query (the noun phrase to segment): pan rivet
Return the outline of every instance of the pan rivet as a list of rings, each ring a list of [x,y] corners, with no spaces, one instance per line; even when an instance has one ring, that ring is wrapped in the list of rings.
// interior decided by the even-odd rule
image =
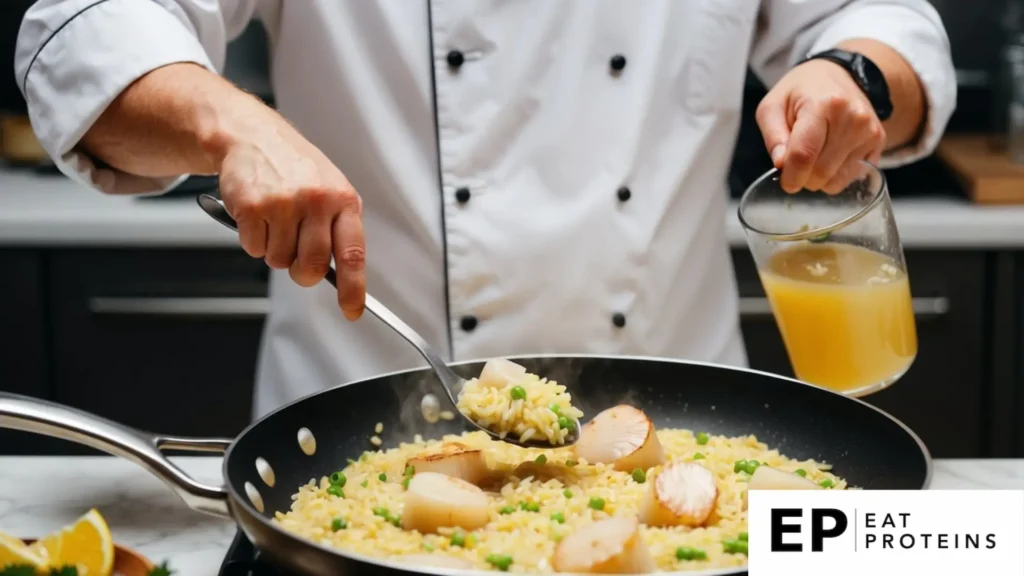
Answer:
[[[440,403],[438,398],[433,394],[428,393],[421,399],[421,412],[424,418],[427,422],[432,424],[437,422],[440,417]]]
[[[249,482],[245,482],[244,487],[246,493],[252,505],[256,508],[258,512],[263,513],[264,511],[264,503],[262,498],[256,487]]]
[[[257,470],[261,478],[267,486],[273,488],[275,484],[276,479],[274,471],[267,461],[261,457],[258,457],[255,462]]]
[[[303,427],[298,432],[298,442],[302,451],[308,456],[314,455],[316,451],[316,440],[311,431],[307,428]]]

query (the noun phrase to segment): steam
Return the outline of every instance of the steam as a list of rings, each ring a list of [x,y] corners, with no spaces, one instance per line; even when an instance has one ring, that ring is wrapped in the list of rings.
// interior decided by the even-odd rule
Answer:
[[[430,393],[439,400],[441,410],[457,410],[432,372],[428,370],[407,375],[404,379],[396,381],[391,387],[401,402],[398,417],[398,422],[391,425],[397,437],[411,441],[416,434],[421,435],[424,440],[437,439],[445,434],[461,432],[463,425],[458,419],[451,421],[440,420],[434,423],[428,422],[424,416],[421,406],[424,397]]]
[[[624,378],[623,360],[613,360],[585,357],[554,357],[509,358],[515,362],[523,365],[532,373],[565,386],[572,397],[572,402],[584,412],[583,424],[601,411],[616,405],[625,404],[644,410],[644,403],[652,401],[651,385],[632,381],[628,376]],[[385,422],[385,427],[391,431],[392,438],[410,442],[417,433],[425,440],[438,439],[447,434],[458,434],[470,428],[458,414],[457,407],[452,404],[443,388],[429,368],[393,380],[391,386],[396,398],[401,401],[397,422]],[[457,413],[453,421],[442,420],[432,423],[425,419],[421,405],[424,397],[429,394],[436,396],[442,409]],[[477,376],[483,365],[474,363],[454,367],[463,377]]]

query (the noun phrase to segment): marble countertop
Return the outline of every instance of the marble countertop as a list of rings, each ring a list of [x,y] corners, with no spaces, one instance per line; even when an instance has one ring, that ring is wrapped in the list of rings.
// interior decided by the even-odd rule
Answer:
[[[88,189],[62,176],[0,170],[0,246],[77,246],[238,247],[237,235],[206,216],[191,197],[158,199],[103,195]],[[921,197],[893,200],[894,208],[903,244],[908,248],[1024,248],[1024,206],[980,206],[962,199]],[[745,242],[733,200],[726,214],[729,241],[734,246],[744,246]]]
[[[0,457],[0,531],[22,537],[39,536],[69,523],[92,507],[98,508],[107,520],[117,542],[135,549],[157,563],[165,561],[181,576],[215,576],[236,530],[234,523],[191,511],[161,482],[130,462],[110,457]],[[936,460],[932,489],[1020,489],[1024,484],[1024,460]],[[181,457],[172,459],[197,479],[208,482],[220,482],[220,459],[216,457]]]

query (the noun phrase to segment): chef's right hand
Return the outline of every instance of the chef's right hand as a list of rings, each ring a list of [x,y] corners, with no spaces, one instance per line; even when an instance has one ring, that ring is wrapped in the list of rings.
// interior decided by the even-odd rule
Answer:
[[[220,189],[226,208],[237,222],[242,246],[251,256],[263,259],[273,269],[288,269],[292,279],[301,286],[312,286],[323,280],[333,257],[336,266],[338,303],[347,319],[356,320],[362,315],[365,301],[365,244],[362,220],[362,201],[353,187],[339,169],[321,152],[284,121],[275,118],[250,137],[239,139],[226,148],[219,169]]]

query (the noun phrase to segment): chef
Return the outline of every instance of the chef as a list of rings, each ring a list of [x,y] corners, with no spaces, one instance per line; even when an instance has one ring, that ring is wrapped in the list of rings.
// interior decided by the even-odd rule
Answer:
[[[756,112],[766,147],[788,190],[835,188],[858,159],[892,166],[917,160],[933,151],[955,106],[955,81],[948,40],[938,13],[923,0],[40,0],[27,12],[17,41],[16,70],[34,128],[46,150],[65,174],[106,194],[160,194],[191,174],[219,174],[221,196],[239,225],[241,247],[273,268],[255,401],[257,416],[324,387],[425,364],[409,346],[362,308],[367,289],[453,361],[533,352],[646,355],[745,365],[736,287],[726,235],[726,176],[738,129],[747,65],[772,88]],[[221,78],[227,45],[255,17],[270,35],[275,111]],[[332,258],[338,269],[338,289],[321,281]]]

